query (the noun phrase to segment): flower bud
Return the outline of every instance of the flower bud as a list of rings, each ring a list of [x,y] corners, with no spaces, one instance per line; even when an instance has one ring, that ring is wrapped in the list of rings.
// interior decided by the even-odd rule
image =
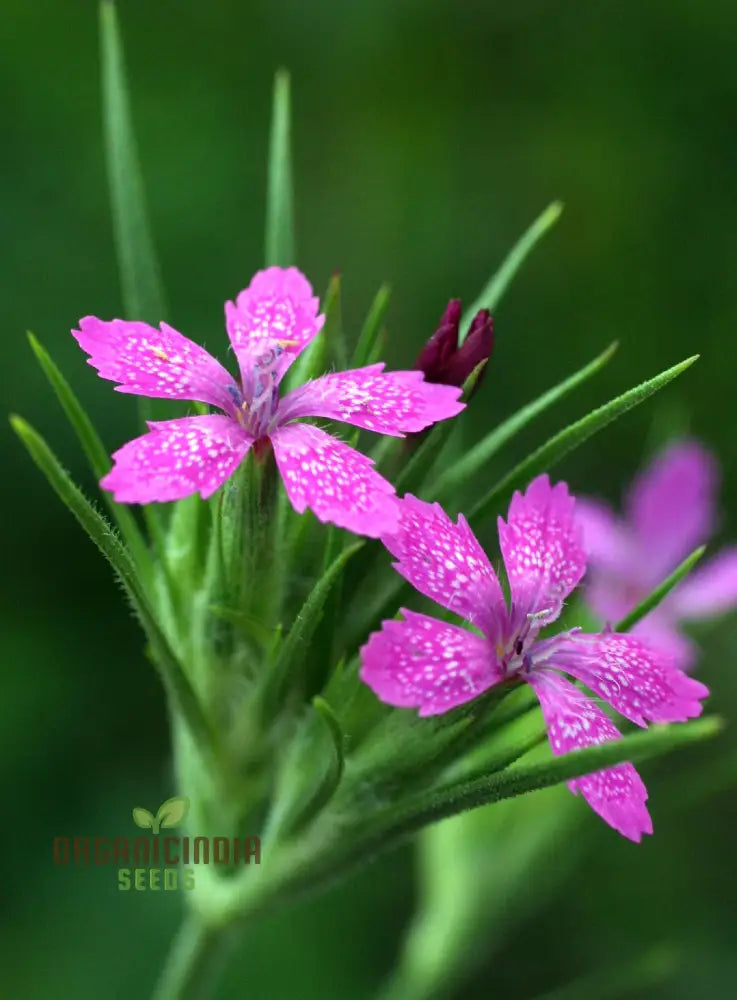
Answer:
[[[493,318],[487,309],[481,309],[474,318],[467,336],[461,346],[458,345],[461,313],[461,300],[455,299],[450,301],[435,332],[422,349],[414,367],[424,372],[426,380],[433,383],[461,386],[478,365],[489,358],[493,345]],[[483,375],[482,371],[472,391],[477,389]]]

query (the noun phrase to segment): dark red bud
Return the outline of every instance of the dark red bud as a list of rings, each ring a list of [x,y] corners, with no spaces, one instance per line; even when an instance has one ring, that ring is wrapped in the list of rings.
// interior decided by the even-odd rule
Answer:
[[[456,351],[458,344],[459,326],[461,315],[461,300],[456,299],[449,302],[436,330],[424,346],[413,368],[423,371],[428,382],[439,383],[444,383],[443,372]]]
[[[487,309],[480,310],[473,319],[467,336],[462,345],[458,348],[459,328],[461,313],[461,300],[456,299],[449,302],[438,327],[421,352],[414,367],[424,372],[426,380],[434,383],[461,386],[481,362],[489,358],[493,347],[493,318]],[[484,373],[482,372],[474,387],[474,392],[481,383]]]
[[[488,310],[482,309],[476,315],[473,320],[467,336],[460,347],[454,354],[445,367],[443,381],[447,384],[461,386],[480,363],[488,359],[492,353],[494,336],[494,329],[493,318]],[[485,374],[485,368],[481,373],[475,384],[473,391],[477,390]]]

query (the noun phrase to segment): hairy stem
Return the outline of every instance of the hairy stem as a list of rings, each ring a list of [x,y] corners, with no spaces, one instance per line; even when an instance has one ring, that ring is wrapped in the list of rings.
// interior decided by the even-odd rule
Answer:
[[[207,926],[196,914],[189,914],[185,918],[173,942],[153,995],[153,1000],[203,1000],[210,996],[225,962],[231,941],[231,932],[227,928]]]

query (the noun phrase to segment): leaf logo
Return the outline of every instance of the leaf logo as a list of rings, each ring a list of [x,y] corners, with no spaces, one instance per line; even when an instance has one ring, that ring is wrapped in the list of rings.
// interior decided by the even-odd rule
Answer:
[[[163,802],[159,808],[155,816],[145,808],[139,807],[134,807],[132,813],[135,824],[142,829],[151,829],[154,834],[158,834],[162,828],[166,829],[175,827],[183,821],[188,811],[189,805],[189,799],[185,797],[173,797]]]

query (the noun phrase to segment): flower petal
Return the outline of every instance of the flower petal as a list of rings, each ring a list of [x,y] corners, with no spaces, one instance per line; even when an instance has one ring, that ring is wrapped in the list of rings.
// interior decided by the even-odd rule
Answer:
[[[116,501],[124,503],[141,503],[174,501],[198,492],[205,499],[214,493],[237,468],[253,442],[253,437],[227,416],[214,414],[148,423],[150,432],[127,443],[113,455],[114,467],[101,481],[101,486],[114,494]]]
[[[330,522],[361,535],[376,537],[395,528],[397,523],[397,504],[393,486],[375,471],[372,460],[321,429],[307,424],[290,424],[279,428],[270,434],[278,467],[291,503],[300,514],[309,507],[322,522]]]
[[[598,695],[620,714],[641,727],[649,721],[657,723],[680,722],[699,716],[703,710],[699,700],[709,695],[708,687],[679,670],[667,654],[632,635],[620,633],[604,633],[600,635],[575,635],[556,650],[547,662],[577,679]]]
[[[667,598],[661,605],[634,626],[630,633],[671,659],[675,667],[682,671],[688,671],[693,667],[699,657],[699,649],[695,643],[679,630],[675,622],[670,616],[670,606]]]
[[[430,504],[407,494],[398,504],[399,522],[396,532],[381,537],[384,545],[397,560],[393,565],[418,591],[480,628],[489,639],[495,642],[500,638],[507,615],[501,587],[489,560],[461,514],[456,525],[438,503]]]
[[[627,577],[631,572],[632,563],[638,560],[635,540],[631,536],[626,525],[617,517],[609,506],[596,500],[577,497],[575,503],[575,521],[581,528],[584,548],[587,555],[588,570],[603,570],[609,573]]]
[[[524,616],[534,615],[538,626],[548,624],[558,617],[565,597],[574,589],[585,571],[586,559],[579,528],[574,519],[574,500],[570,495],[566,484],[561,482],[552,487],[546,474],[536,478],[524,494],[514,493],[506,522],[499,517],[499,533],[500,545],[510,584],[514,616],[519,626]]]
[[[334,373],[318,378],[293,391],[281,403],[279,412],[282,420],[308,416],[330,418],[382,434],[397,436],[420,431],[436,422],[458,414],[466,405],[458,401],[462,389],[425,382],[422,371],[404,371],[383,373],[384,364],[380,363],[362,368]]]
[[[228,301],[225,306],[226,327],[241,369],[244,388],[249,385],[256,360],[275,349],[280,353],[275,375],[277,383],[293,361],[309,344],[325,323],[324,315],[318,316],[319,300],[313,296],[311,285],[297,268],[270,267],[255,274],[248,287],[237,296],[235,303]]]
[[[488,642],[474,633],[425,615],[402,609],[405,620],[384,621],[381,631],[372,634],[360,651],[362,665],[360,675],[383,702],[399,707],[418,708],[421,716],[441,714],[475,698],[501,680],[502,675]]]
[[[722,551],[694,571],[673,591],[671,599],[674,612],[681,618],[688,620],[695,620],[712,617],[734,609],[737,605],[737,547],[733,546]]]
[[[546,670],[538,670],[531,673],[527,678],[539,698],[552,752],[558,755],[621,738],[621,734],[605,714],[568,681]],[[640,841],[643,833],[652,834],[652,822],[645,804],[648,794],[640,776],[631,763],[623,763],[567,782],[569,789],[575,794],[581,793],[591,808],[622,835],[636,842]]]
[[[715,499],[718,475],[717,465],[712,455],[694,441],[681,441],[659,455],[635,481],[626,500],[628,517],[639,537],[640,564],[646,567],[648,583],[655,584],[675,568],[680,561],[708,538],[714,527],[715,517]]]
[[[164,323],[157,329],[142,322],[130,322],[117,319],[108,322],[89,316],[80,320],[80,329],[71,331],[81,348],[90,355],[89,362],[103,378],[118,382],[117,391],[147,396],[201,401],[231,412],[233,404],[229,386],[235,388],[234,380],[218,361],[203,348]]]

